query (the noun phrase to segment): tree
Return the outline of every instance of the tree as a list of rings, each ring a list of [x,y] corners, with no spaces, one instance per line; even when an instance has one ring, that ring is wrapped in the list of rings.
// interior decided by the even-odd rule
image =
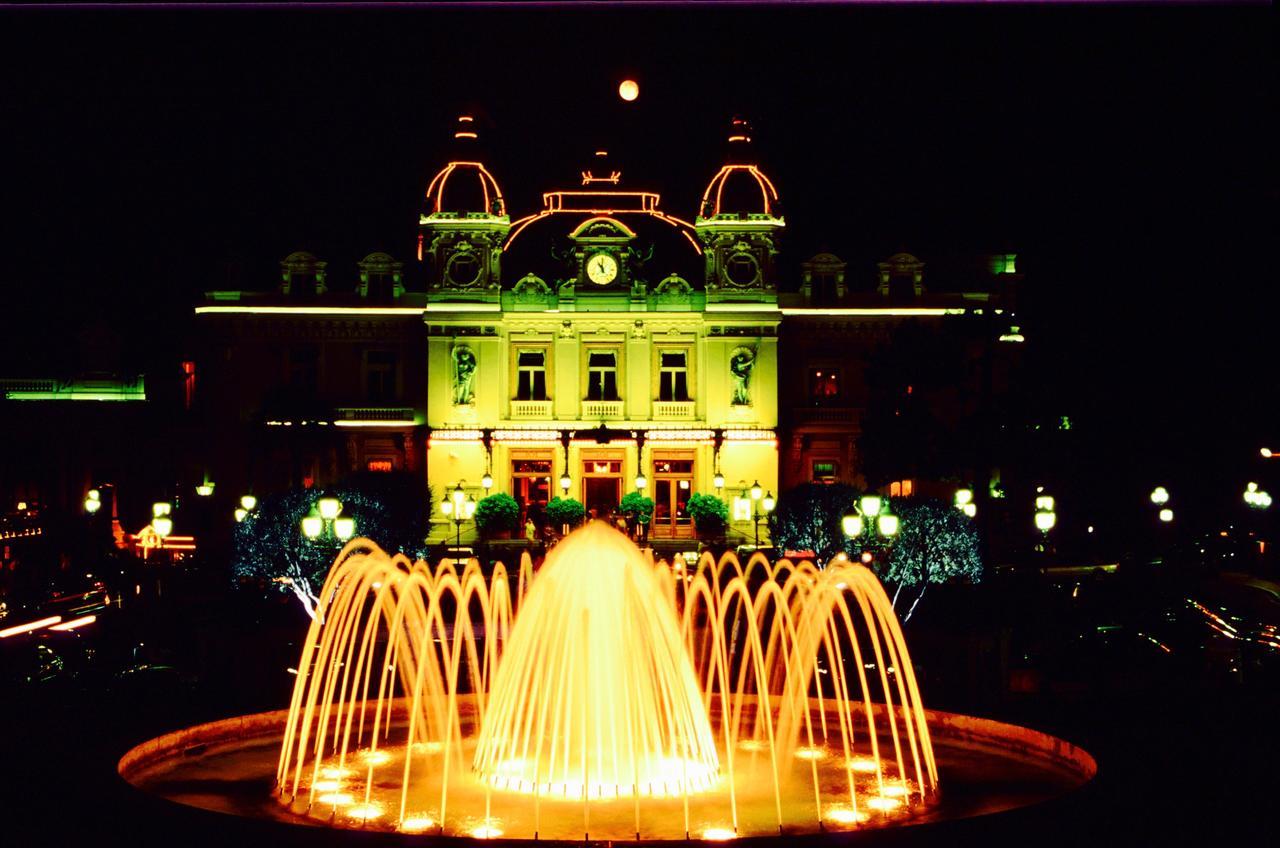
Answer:
[[[882,564],[877,570],[882,580],[896,584],[894,595],[895,605],[904,586],[920,586],[919,591],[903,619],[909,620],[930,583],[938,584],[955,581],[977,582],[982,578],[983,566],[980,555],[978,533],[972,521],[955,507],[936,500],[901,500],[894,502],[893,508],[900,518],[899,532],[890,546],[886,557],[876,560]]]
[[[773,511],[768,517],[770,534],[775,546],[784,550],[812,551],[817,560],[824,562],[836,554],[847,549],[848,540],[843,535],[841,520],[844,514],[856,501],[858,493],[853,487],[842,484],[827,485],[808,483],[799,485],[780,494]]]
[[[691,495],[686,505],[687,510],[701,538],[715,538],[722,537],[729,520],[729,510],[727,504],[719,497],[704,493],[696,493]]]
[[[585,506],[577,500],[572,498],[553,497],[548,503],[545,509],[545,513],[548,523],[554,527],[568,526],[573,527],[581,523],[585,516]]]
[[[296,489],[262,497],[256,508],[234,527],[233,535],[232,568],[238,582],[292,592],[314,618],[320,588],[338,553],[347,542],[336,537],[329,526],[315,539],[306,538],[301,529],[302,519],[316,511],[316,502],[322,497],[336,497],[342,504],[342,516],[355,519],[356,536],[368,538],[390,553],[403,552],[415,558],[424,554],[425,526],[422,519],[428,512],[419,496],[415,510],[399,500],[407,493],[396,481],[385,481],[374,487],[358,488],[342,485],[328,489]],[[379,492],[371,493],[368,488],[379,488]]]
[[[478,531],[484,535],[501,532],[508,532],[516,530],[519,522],[520,506],[513,496],[503,493],[496,493],[481,499],[476,506],[474,517]]]
[[[635,524],[648,524],[652,519],[655,506],[654,501],[638,491],[632,491],[623,496],[619,505],[619,510]]]

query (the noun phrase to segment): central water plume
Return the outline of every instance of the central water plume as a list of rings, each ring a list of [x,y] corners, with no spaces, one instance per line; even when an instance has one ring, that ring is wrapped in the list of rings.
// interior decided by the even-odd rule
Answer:
[[[659,572],[625,536],[602,522],[594,522],[553,548],[525,597],[499,662],[474,759],[475,772],[496,788],[570,798],[607,798],[633,795],[671,796],[708,789],[716,782],[719,766],[714,737],[678,620]]]

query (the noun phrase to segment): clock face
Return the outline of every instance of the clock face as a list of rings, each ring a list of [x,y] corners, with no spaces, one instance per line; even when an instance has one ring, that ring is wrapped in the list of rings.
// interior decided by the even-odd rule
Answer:
[[[596,253],[587,258],[587,275],[590,281],[598,285],[606,285],[614,281],[618,273],[618,264],[615,258],[607,253]]]

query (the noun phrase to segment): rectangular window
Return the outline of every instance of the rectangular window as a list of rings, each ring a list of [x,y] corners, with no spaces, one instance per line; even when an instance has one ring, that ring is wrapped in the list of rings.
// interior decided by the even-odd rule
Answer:
[[[366,392],[367,400],[372,403],[390,403],[395,401],[398,395],[397,388],[397,358],[395,353],[384,351],[368,351],[366,355],[365,372]]]
[[[812,470],[811,481],[817,483],[832,483],[836,482],[839,475],[839,464],[833,460],[814,460],[811,466]]]
[[[683,351],[661,351],[660,356],[660,368],[659,401],[685,401],[689,400],[688,385],[687,352]]]
[[[617,351],[596,351],[588,352],[588,373],[587,400],[610,401],[619,400],[617,384]]]
[[[546,352],[542,350],[520,350],[517,354],[517,400],[546,400]]]
[[[181,364],[183,376],[183,386],[184,408],[189,411],[192,408],[194,401],[196,378],[195,361],[183,361]]]
[[[838,369],[827,367],[809,369],[809,388],[811,404],[818,406],[836,406],[840,404],[841,396],[840,374]]]

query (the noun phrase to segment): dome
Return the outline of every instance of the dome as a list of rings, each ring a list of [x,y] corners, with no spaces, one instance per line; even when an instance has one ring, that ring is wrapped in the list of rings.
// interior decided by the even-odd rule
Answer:
[[[722,167],[712,179],[704,191],[700,207],[699,218],[713,218],[720,215],[762,214],[772,217],[779,217],[778,207],[779,197],[777,190],[767,176],[756,165],[730,164]]]
[[[455,161],[445,166],[431,181],[427,189],[424,206],[426,215],[476,213],[501,217],[506,215],[505,202],[495,178],[481,162]]]

